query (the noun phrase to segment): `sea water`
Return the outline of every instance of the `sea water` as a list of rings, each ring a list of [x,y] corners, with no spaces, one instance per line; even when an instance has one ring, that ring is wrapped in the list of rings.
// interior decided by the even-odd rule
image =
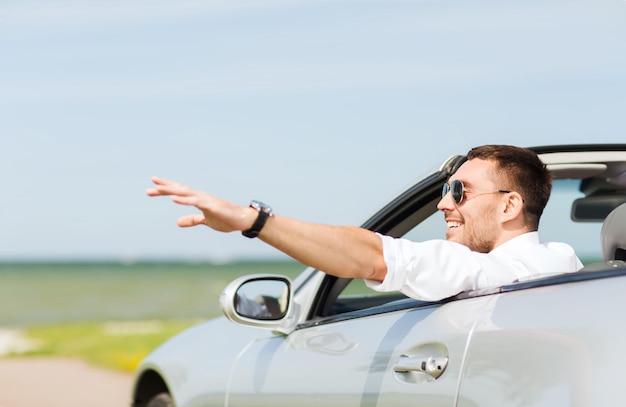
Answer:
[[[247,261],[223,264],[171,262],[137,263],[132,264],[76,262],[54,263],[0,263],[0,326],[20,326],[64,322],[111,320],[129,320],[159,318],[213,318],[220,315],[218,300],[222,290],[233,279],[246,274],[261,273],[281,274],[294,278],[305,269],[300,263],[288,261]]]

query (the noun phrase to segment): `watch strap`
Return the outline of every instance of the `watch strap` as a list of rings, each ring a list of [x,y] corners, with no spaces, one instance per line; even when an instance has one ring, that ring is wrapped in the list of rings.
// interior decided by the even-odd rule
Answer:
[[[268,218],[272,215],[272,211],[270,207],[264,204],[257,201],[253,201],[249,206],[259,211],[256,219],[251,228],[246,230],[242,231],[242,235],[249,238],[256,238],[259,234],[261,230],[264,226]]]

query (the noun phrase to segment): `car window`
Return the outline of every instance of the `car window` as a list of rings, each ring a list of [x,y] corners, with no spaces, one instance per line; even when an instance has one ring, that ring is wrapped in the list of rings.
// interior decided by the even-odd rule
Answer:
[[[386,304],[390,302],[406,298],[405,295],[396,292],[392,293],[378,292],[368,288],[363,280],[359,279],[352,279],[341,292],[337,297],[333,306],[329,311],[329,315]],[[416,226],[402,237],[417,241],[445,238],[445,224],[443,216],[440,212],[436,212]]]
[[[584,264],[602,260],[601,243],[600,235],[602,222],[574,222],[571,218],[571,210],[573,201],[584,196],[579,187],[581,181],[573,180],[554,180],[551,197],[541,219],[539,230],[542,241],[556,241],[568,243],[572,246]]]

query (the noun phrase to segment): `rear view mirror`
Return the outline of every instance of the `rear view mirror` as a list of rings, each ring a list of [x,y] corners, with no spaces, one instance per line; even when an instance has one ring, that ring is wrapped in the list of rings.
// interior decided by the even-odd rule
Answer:
[[[602,222],[610,212],[618,206],[626,201],[626,195],[620,194],[615,194],[613,195],[603,195],[586,197],[575,200],[572,206],[571,219],[577,222]]]

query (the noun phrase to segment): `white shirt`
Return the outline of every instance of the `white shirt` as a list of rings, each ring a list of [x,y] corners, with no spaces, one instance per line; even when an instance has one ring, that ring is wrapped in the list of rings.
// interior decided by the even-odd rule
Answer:
[[[387,273],[383,282],[366,280],[366,284],[371,288],[378,291],[399,291],[412,298],[429,301],[435,301],[455,295],[462,291],[491,287],[510,283],[517,279],[548,273],[564,273],[578,271],[582,266],[572,247],[564,243],[540,243],[538,232],[530,232],[514,238],[497,247],[488,253],[480,253],[472,251],[465,245],[445,240],[432,240],[421,242],[415,242],[405,239],[398,239],[382,235],[384,258],[387,268]]]

